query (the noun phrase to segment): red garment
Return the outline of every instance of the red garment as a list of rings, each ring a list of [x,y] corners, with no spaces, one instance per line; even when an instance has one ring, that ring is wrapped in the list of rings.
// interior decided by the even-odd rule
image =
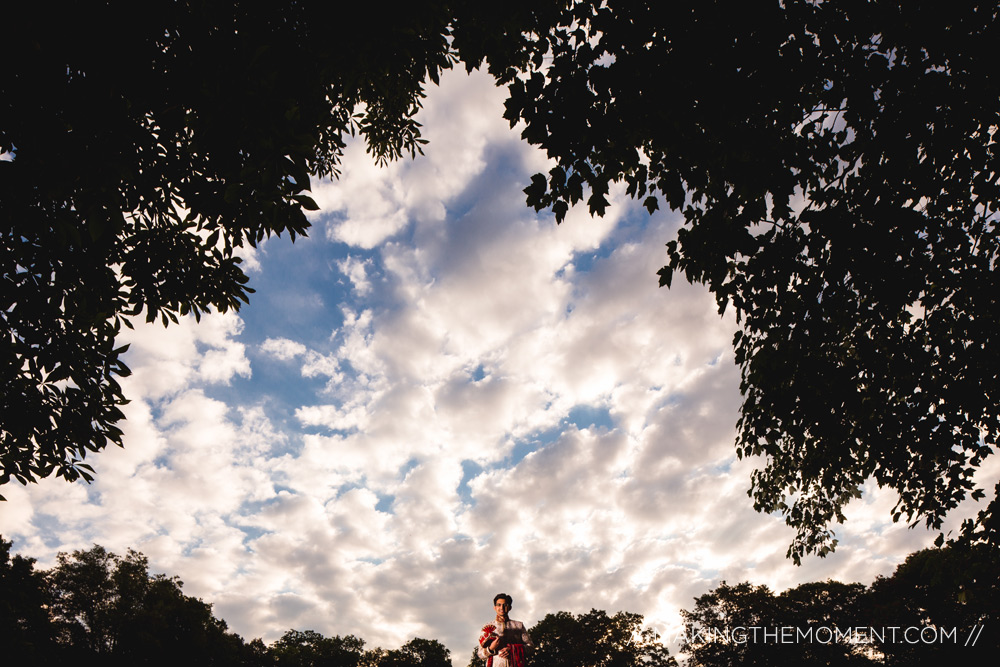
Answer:
[[[509,621],[501,633],[497,633],[496,625],[488,624],[482,628],[479,640],[480,648],[480,656],[486,659],[486,667],[493,667],[493,655],[488,655],[488,646],[498,634],[500,638],[498,650],[506,647],[510,649],[509,657],[506,661],[506,667],[527,667],[526,656],[526,647],[532,647],[533,644],[524,627],[523,623],[516,621]]]
[[[511,656],[508,664],[514,667],[526,667],[524,644],[509,644],[507,645],[511,650]],[[493,657],[495,656],[488,656],[486,662],[486,667],[492,667]]]

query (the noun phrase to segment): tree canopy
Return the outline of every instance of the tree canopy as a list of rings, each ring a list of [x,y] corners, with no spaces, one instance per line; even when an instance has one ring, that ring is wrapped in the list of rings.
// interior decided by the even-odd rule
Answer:
[[[881,648],[885,657],[884,664],[892,666],[938,665],[954,661],[969,664],[991,660],[1000,648],[1000,635],[990,631],[1000,620],[1000,553],[984,545],[957,545],[938,549],[927,549],[910,554],[896,569],[891,577],[879,577],[870,585],[871,616],[877,626],[897,625],[960,629],[962,649],[948,642],[921,645],[907,642],[884,643]]]
[[[563,219],[571,205],[585,200],[593,214],[603,214],[611,184],[620,182],[652,212],[663,203],[684,214],[685,224],[668,247],[660,284],[669,286],[675,275],[708,285],[722,310],[733,306],[740,324],[734,343],[744,397],[735,445],[740,456],[763,457],[749,490],[758,511],[780,513],[797,532],[788,555],[827,554],[836,544],[832,528],[869,478],[900,494],[893,518],[940,528],[946,515],[967,497],[985,497],[972,478],[996,446],[1000,426],[1000,360],[993,350],[1000,305],[995,266],[998,248],[1000,85],[990,62],[1000,31],[997,3],[784,2],[771,4],[637,0],[482,3],[417,0],[388,13],[373,5],[309,2],[267,6],[163,0],[137,10],[129,2],[75,3],[54,14],[38,4],[19,7],[1,51],[5,65],[0,78],[0,218],[3,237],[0,324],[2,328],[0,481],[90,477],[84,456],[121,440],[122,392],[115,379],[128,373],[114,338],[132,317],[173,321],[180,315],[238,307],[250,294],[238,251],[273,234],[304,235],[310,176],[335,176],[346,136],[359,132],[380,161],[420,151],[415,115],[426,84],[455,63],[486,67],[509,92],[505,116],[557,164],[526,187],[527,203]],[[962,527],[968,538],[1000,542],[997,498]]]
[[[733,586],[723,582],[710,592],[696,598],[694,610],[681,612],[685,623],[685,639],[680,650],[689,655],[688,667],[709,667],[719,665],[794,665],[811,664],[834,665],[871,665],[869,646],[838,638],[826,641],[827,637],[808,634],[806,640],[784,641],[778,631],[783,627],[808,633],[824,628],[845,630],[866,622],[867,588],[863,585],[829,581],[805,584],[776,596],[766,587],[744,582]]]
[[[381,162],[418,151],[421,139],[414,119],[426,80],[451,64],[443,14],[434,3],[415,3],[388,14],[366,4],[346,8],[318,2],[267,5],[164,0],[143,5],[110,0],[63,4],[58,12],[33,4],[12,9],[7,25],[18,26],[0,46],[4,67],[0,77],[0,152],[0,232],[3,236],[0,323],[4,344],[0,367],[2,427],[0,447],[0,485],[14,479],[24,483],[55,473],[70,480],[92,477],[83,457],[112,443],[121,444],[122,392],[116,378],[129,374],[114,339],[133,317],[176,323],[178,316],[237,308],[250,294],[238,250],[274,234],[303,235],[309,226],[304,211],[317,208],[307,194],[311,176],[335,176],[346,137],[359,132]],[[328,27],[346,20],[354,27],[332,38]]]
[[[388,650],[376,648],[365,653],[362,661],[365,667],[451,667],[450,651],[442,644],[436,640],[420,638],[413,638],[397,649]]]
[[[183,594],[178,578],[149,574],[147,557],[131,549],[123,558],[100,547],[59,554],[57,566],[42,572],[34,571],[34,560],[8,555],[11,543],[0,538],[0,592],[4,601],[0,606],[0,634],[4,639],[4,656],[28,664],[62,664],[73,661],[119,665],[170,665],[183,664],[234,665],[251,664],[251,651],[238,636],[229,632],[225,623],[213,616],[210,605]]]
[[[604,611],[593,609],[588,613],[576,615],[563,611],[547,615],[528,631],[536,647],[531,658],[531,664],[538,667],[671,667],[677,664],[655,632],[644,626],[642,614],[619,612],[610,616]]]
[[[0,537],[0,638],[6,658],[13,664],[44,664],[48,656],[47,648],[53,644],[55,636],[47,611],[50,599],[44,576],[34,569],[35,559],[10,554],[11,542]]]
[[[688,657],[687,667],[720,667],[724,665],[906,665],[975,664],[988,661],[997,651],[998,637],[987,629],[997,620],[997,553],[985,545],[960,545],[920,551],[909,555],[891,577],[879,577],[869,586],[831,581],[806,583],[776,595],[766,587],[744,582],[733,586],[724,582],[695,600],[694,609],[681,611],[685,624],[685,639],[681,649]]]
[[[364,649],[365,641],[353,635],[328,637],[311,630],[289,630],[268,646],[260,638],[248,642],[228,630],[226,622],[215,617],[210,604],[184,594],[179,578],[149,573],[147,557],[131,549],[122,557],[99,546],[57,555],[57,565],[46,571],[35,571],[33,559],[10,554],[11,543],[0,536],[0,637],[4,659],[12,664],[66,664],[75,662],[114,665],[196,665],[260,667],[451,667],[450,654],[446,647],[434,639],[413,638],[397,649]]]
[[[277,667],[356,667],[362,662],[364,641],[352,635],[344,637],[326,637],[314,631],[300,631],[292,629],[288,631],[269,647],[269,651]]]
[[[843,507],[869,478],[900,494],[893,516],[939,528],[945,515],[967,497],[983,498],[972,477],[987,456],[995,452],[1000,421],[1000,366],[994,350],[1000,291],[995,266],[998,246],[1000,87],[988,55],[1000,34],[996,3],[897,3],[850,0],[837,3],[573,2],[555,29],[539,34],[531,43],[531,74],[511,79],[507,118],[527,123],[523,136],[558,162],[547,175],[536,175],[526,191],[535,208],[551,207],[558,219],[586,196],[591,212],[602,214],[611,182],[622,182],[653,211],[661,200],[684,214],[686,223],[669,247],[660,282],[668,287],[675,275],[708,285],[722,310],[734,306],[740,325],[733,344],[742,372],[743,401],[736,445],[740,456],[763,456],[764,466],[753,474],[751,494],[759,512],[780,512],[797,533],[789,554],[826,553],[836,544],[830,525],[844,519]],[[997,499],[963,530],[997,542]]]

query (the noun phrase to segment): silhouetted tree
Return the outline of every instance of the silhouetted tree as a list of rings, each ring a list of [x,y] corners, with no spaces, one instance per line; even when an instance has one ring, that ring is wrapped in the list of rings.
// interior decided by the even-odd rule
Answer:
[[[58,565],[47,574],[53,598],[51,611],[54,623],[58,630],[60,643],[87,650],[98,657],[106,657],[114,651],[120,626],[115,622],[118,602],[122,603],[122,616],[126,615],[132,602],[128,600],[120,600],[113,577],[119,558],[97,545],[86,551],[76,551],[71,554],[61,553],[57,556]],[[124,567],[131,570],[132,562]]]
[[[853,640],[848,629],[867,626],[872,620],[868,587],[859,583],[848,584],[829,580],[825,582],[807,583],[781,593],[777,599],[780,609],[779,620],[783,627],[801,629],[806,633],[810,627],[814,631],[804,639],[796,642],[786,652],[787,664],[843,666],[872,664],[873,653],[870,645]],[[841,632],[842,639],[838,639],[837,631]],[[834,630],[832,636],[828,630]]]
[[[437,640],[420,638],[414,638],[400,647],[399,651],[406,659],[401,665],[408,667],[451,667],[450,651]]]
[[[451,667],[451,652],[441,643],[434,639],[422,639],[417,636],[396,649],[387,650],[379,647],[366,651],[362,661],[363,667]]]
[[[697,598],[693,611],[682,610],[685,626],[685,640],[680,650],[689,655],[688,667],[717,667],[739,665],[758,666],[797,665],[860,666],[873,664],[873,652],[870,645],[854,641],[853,629],[868,624],[870,616],[867,611],[867,588],[863,585],[829,581],[805,584],[776,596],[765,586],[756,586],[746,582],[732,586],[723,582],[713,590]]]
[[[438,641],[419,638],[414,638],[399,648],[388,650],[378,647],[366,652],[363,661],[364,667],[451,667],[450,651]]]
[[[532,667],[669,667],[677,664],[654,631],[643,626],[643,616],[621,611],[609,617],[605,611],[593,609],[589,613],[576,615],[563,611],[547,615],[528,631],[537,648],[529,660]]]
[[[310,630],[304,631],[290,630],[270,646],[269,651],[277,667],[357,667],[362,660],[364,641],[352,635],[327,637]]]
[[[264,644],[263,640],[259,638],[256,638],[245,644],[246,647],[243,653],[243,659],[242,664],[246,667],[275,667],[276,663],[276,659],[270,647]]]
[[[870,587],[833,581],[806,583],[775,596],[767,587],[743,583],[732,587],[724,582],[710,592],[697,598],[693,611],[682,610],[687,636],[680,650],[689,655],[688,667],[716,667],[736,665],[826,665],[831,666],[985,664],[1000,651],[1000,641],[991,629],[1000,619],[1000,558],[996,551],[982,545],[975,547],[960,546],[924,550],[910,555],[891,577],[878,577]]]
[[[116,379],[128,373],[115,338],[132,317],[172,322],[182,315],[237,308],[252,291],[240,266],[240,248],[286,232],[293,240],[309,227],[304,211],[317,209],[308,195],[310,176],[335,176],[346,137],[360,133],[381,162],[418,151],[421,141],[414,115],[419,108],[425,78],[436,81],[440,70],[451,65],[445,2],[408,2],[387,13],[380,5],[319,2],[245,4],[199,0],[104,1],[60,4],[58,11],[29,2],[5,8],[6,37],[0,45],[0,175],[0,334],[5,342],[0,358],[0,486],[12,479],[25,483],[54,473],[70,480],[92,477],[85,455],[121,441],[120,407],[125,401]]]
[[[249,653],[242,639],[227,631],[226,623],[212,616],[210,605],[182,593],[180,580],[162,575],[149,575],[147,558],[132,549],[122,558],[95,544],[90,550],[57,554],[58,563],[47,575],[52,602],[49,611],[65,654],[88,660],[99,660],[106,664],[151,665],[199,664],[204,665],[240,665]]]
[[[747,582],[732,586],[723,581],[713,590],[695,599],[693,611],[681,610],[685,627],[685,638],[679,650],[689,656],[687,664],[691,667],[720,667],[724,665],[768,665],[785,649],[774,640],[768,642],[759,628],[772,629],[780,625],[779,619],[781,615],[778,601],[767,586],[755,586]]]
[[[957,664],[989,664],[1000,652],[1000,634],[996,631],[1000,623],[1000,553],[987,547],[952,546],[938,549],[927,549],[910,554],[890,578],[880,577],[870,586],[875,626],[900,628],[894,636],[891,632],[880,634],[876,644],[885,657],[884,664],[894,666]]]
[[[54,634],[47,612],[49,597],[43,575],[34,569],[35,559],[9,554],[12,543],[0,537],[0,651],[9,664],[46,664],[53,658]]]
[[[722,310],[733,305],[740,324],[734,343],[744,399],[738,426],[737,454],[763,457],[763,467],[752,474],[753,503],[760,512],[780,512],[797,533],[788,554],[828,553],[836,544],[830,525],[844,520],[843,507],[869,478],[900,493],[893,517],[940,528],[943,517],[967,496],[984,497],[972,475],[996,448],[1000,425],[1000,359],[998,355],[1000,213],[1000,84],[990,57],[1000,36],[1000,10],[994,1],[956,4],[869,1],[744,3],[579,0],[565,3],[557,27],[538,26],[526,46],[528,71],[516,63],[500,75],[511,91],[504,116],[556,163],[547,174],[536,174],[526,192],[534,208],[550,207],[561,220],[571,204],[586,199],[592,213],[603,214],[611,184],[621,182],[652,211],[663,201],[684,214],[685,224],[668,247],[660,284],[669,286],[674,275],[709,286]],[[1000,542],[1000,513],[996,499],[963,527],[965,536]]]
[[[478,648],[473,648],[470,657],[467,667],[486,667],[486,660],[479,656]]]

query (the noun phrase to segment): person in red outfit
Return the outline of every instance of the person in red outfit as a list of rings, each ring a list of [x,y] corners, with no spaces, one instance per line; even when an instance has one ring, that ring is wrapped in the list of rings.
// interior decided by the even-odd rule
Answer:
[[[534,646],[522,622],[510,619],[509,612],[512,607],[512,597],[504,592],[494,596],[495,621],[485,625],[482,629],[479,641],[479,655],[486,660],[486,667],[526,667],[528,655]]]

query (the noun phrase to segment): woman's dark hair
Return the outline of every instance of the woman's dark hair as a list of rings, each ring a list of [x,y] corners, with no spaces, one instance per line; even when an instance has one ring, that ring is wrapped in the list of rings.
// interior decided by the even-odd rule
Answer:
[[[493,602],[495,606],[497,600],[502,599],[500,598],[506,599],[508,605],[512,607],[513,601],[511,596],[505,593],[499,593],[494,597]]]

